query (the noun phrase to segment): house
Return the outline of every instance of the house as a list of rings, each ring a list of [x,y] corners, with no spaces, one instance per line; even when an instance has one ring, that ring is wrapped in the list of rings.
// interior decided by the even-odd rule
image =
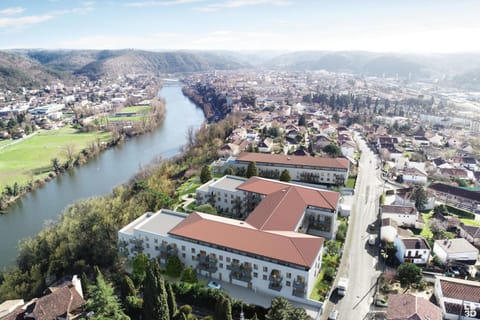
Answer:
[[[428,176],[425,172],[420,171],[419,169],[413,168],[406,168],[402,170],[399,170],[398,175],[401,175],[402,179],[404,183],[411,184],[426,185]]]
[[[428,187],[436,197],[438,201],[442,201],[447,204],[460,208],[469,210],[475,212],[480,210],[480,191],[475,191],[469,190],[441,183],[434,183]]]
[[[478,259],[479,250],[466,240],[462,238],[458,238],[454,239],[436,240],[435,239],[433,251],[443,264],[446,264],[452,262],[459,262],[472,265],[476,263]]]
[[[49,293],[39,298],[35,298],[22,306],[18,307],[13,311],[1,319],[4,320],[19,320],[23,319],[27,320],[34,319],[50,320],[65,319],[72,319],[81,313],[85,301],[83,297],[83,292],[80,279],[76,276],[74,276],[71,282],[68,282],[61,286],[49,288]]]
[[[466,320],[472,320],[479,319],[480,315],[480,282],[472,281],[440,276],[436,276],[434,288],[434,293],[436,300],[442,311],[444,319],[449,320],[455,320],[459,319]]]
[[[273,173],[277,172],[281,173],[284,170],[288,170],[292,181],[299,181],[311,183],[324,184],[344,185],[348,178],[350,163],[348,159],[344,158],[334,158],[312,157],[278,154],[266,154],[245,152],[241,152],[237,157],[232,157],[227,161],[226,165],[232,165],[233,167],[246,169],[251,162],[255,162],[260,176],[274,178]]]
[[[458,228],[460,236],[468,241],[478,248],[480,248],[480,226],[474,226],[466,225],[462,223],[461,222]]]
[[[431,302],[421,297],[418,297],[411,294],[397,294],[395,295],[390,295],[388,299],[388,305],[386,319],[389,320],[419,320],[423,319],[434,320],[442,320],[442,310]]]
[[[401,263],[413,263],[419,265],[426,265],[429,261],[431,250],[426,240],[420,237],[418,238],[411,237],[407,238],[397,236],[394,241],[395,248],[397,249],[396,254],[397,259]]]
[[[11,313],[18,308],[24,305],[25,304],[23,299],[17,299],[15,300],[7,300],[0,304],[0,319],[4,319],[5,316]]]
[[[354,154],[356,150],[356,144],[350,141],[344,141],[340,146],[343,156],[353,159],[354,158]]]
[[[414,226],[419,216],[418,212],[415,207],[411,206],[397,205],[381,205],[381,217],[382,219],[386,218],[390,218],[394,220],[398,225],[405,226]]]
[[[469,177],[468,173],[465,169],[459,168],[440,168],[439,170],[441,175],[444,176],[450,177],[452,179],[461,179],[465,180],[469,179]]]
[[[273,143],[273,139],[269,138],[265,138],[264,140],[258,143],[258,146],[259,152],[266,153],[271,153],[272,151]]]

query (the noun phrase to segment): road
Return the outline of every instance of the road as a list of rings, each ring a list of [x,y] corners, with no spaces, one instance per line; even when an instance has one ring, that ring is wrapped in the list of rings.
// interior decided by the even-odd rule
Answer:
[[[376,281],[380,273],[377,263],[378,246],[369,246],[367,242],[369,235],[368,226],[377,219],[379,197],[382,191],[383,183],[379,176],[379,170],[377,170],[377,158],[367,146],[363,139],[357,137],[357,142],[362,153],[359,162],[359,168],[355,190],[355,196],[352,208],[346,240],[340,265],[334,285],[338,282],[338,277],[348,277],[349,281],[346,295],[342,298],[338,298],[335,290],[324,308],[323,319],[327,319],[331,310],[336,308],[339,312],[339,319],[364,319],[369,312],[375,288]],[[378,234],[379,226],[378,222],[374,233]]]

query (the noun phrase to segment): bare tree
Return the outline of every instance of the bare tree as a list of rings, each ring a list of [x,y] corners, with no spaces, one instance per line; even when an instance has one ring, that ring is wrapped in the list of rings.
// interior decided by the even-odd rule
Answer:
[[[73,161],[73,160],[75,153],[75,145],[71,143],[69,143],[64,146],[64,153],[68,160],[69,161]]]

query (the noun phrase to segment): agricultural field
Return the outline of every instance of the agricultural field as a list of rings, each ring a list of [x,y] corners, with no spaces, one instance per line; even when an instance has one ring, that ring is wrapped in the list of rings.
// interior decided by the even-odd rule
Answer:
[[[67,159],[67,147],[75,155],[92,143],[99,139],[106,142],[110,139],[110,133],[104,132],[78,133],[77,130],[71,127],[65,127],[58,130],[40,130],[34,135],[32,135],[22,140],[8,140],[9,144],[7,147],[3,140],[0,145],[0,189],[3,190],[6,185],[10,185],[16,182],[23,185],[30,181],[40,178],[46,177],[52,169],[52,159],[57,158],[62,162]]]

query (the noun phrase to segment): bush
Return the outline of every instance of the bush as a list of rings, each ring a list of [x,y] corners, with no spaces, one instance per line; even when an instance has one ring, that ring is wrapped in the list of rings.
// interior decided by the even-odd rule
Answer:
[[[458,216],[459,218],[474,219],[475,219],[475,214],[471,212],[466,211],[461,209],[450,206],[451,205],[447,205],[445,206],[447,209],[449,214],[452,214]]]
[[[336,240],[338,240],[343,242],[345,239],[346,238],[347,226],[346,222],[342,221],[338,227],[336,236]]]
[[[180,260],[177,255],[173,255],[169,257],[168,258],[166,264],[166,274],[171,277],[176,278],[178,278],[182,272],[182,265]]]
[[[329,282],[330,282],[334,279],[335,275],[335,269],[334,269],[330,267],[326,267],[324,273],[324,275],[323,280]]]

